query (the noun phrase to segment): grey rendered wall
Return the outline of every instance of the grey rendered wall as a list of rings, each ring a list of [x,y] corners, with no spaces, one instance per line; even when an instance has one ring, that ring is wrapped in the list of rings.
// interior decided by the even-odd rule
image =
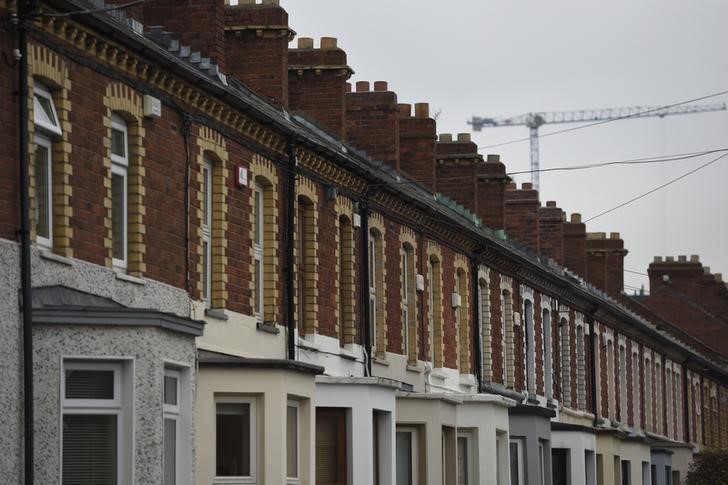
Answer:
[[[671,477],[667,477],[665,467],[667,466],[671,466],[672,463],[671,454],[663,451],[652,451],[650,456],[651,460],[651,465],[655,465],[656,485],[665,485],[670,484]]]
[[[0,239],[0,387],[0,471],[1,483],[21,483],[23,479],[22,354],[22,323],[18,305],[18,293],[20,288],[19,267],[19,246],[14,242]],[[190,315],[190,301],[185,291],[151,280],[132,282],[120,279],[113,270],[77,260],[42,257],[40,251],[32,250],[32,283],[34,287],[56,285],[61,285],[112,299],[126,306],[153,309],[183,316]],[[177,360],[194,364],[194,339],[190,337],[179,337],[169,333],[155,336],[148,330],[126,328],[130,355],[136,355],[132,350],[147,349],[157,361],[177,355]],[[49,353],[36,356],[35,378],[43,380],[52,376],[43,374],[50,370],[41,359],[54,359],[57,367],[59,354],[67,352],[59,346],[56,358]],[[36,336],[38,349],[56,344],[61,345],[66,337],[41,331]],[[36,406],[44,405],[53,389],[36,389]],[[45,448],[40,444],[49,441],[41,437],[47,430],[38,419],[35,435],[42,441],[35,446],[42,453]],[[87,347],[79,347],[77,351],[100,352],[104,350],[94,343],[86,341]],[[36,483],[58,483],[45,479],[49,469],[41,469],[35,464],[40,473]],[[106,346],[112,343],[102,337],[109,329],[95,333]],[[139,358],[139,365],[152,365],[152,360]],[[54,416],[58,415],[57,405],[53,410]],[[144,344],[155,341],[155,346]],[[53,449],[58,449],[57,439]],[[53,377],[58,378],[57,370]],[[161,421],[158,427],[161,433]]]
[[[544,484],[551,485],[552,481],[551,460],[551,438],[550,419],[538,416],[520,415],[509,415],[509,433],[511,437],[523,438],[525,441],[525,457],[526,479],[525,483],[532,484],[538,483],[538,477],[540,476],[539,461],[539,441],[543,442],[544,446]]]

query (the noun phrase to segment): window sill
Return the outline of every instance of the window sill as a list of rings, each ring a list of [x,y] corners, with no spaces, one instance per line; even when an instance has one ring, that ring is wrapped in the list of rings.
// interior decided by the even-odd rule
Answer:
[[[39,249],[39,254],[41,258],[61,264],[68,266],[73,266],[73,262],[71,258],[68,258],[55,253],[50,250],[45,248]]]
[[[307,340],[303,338],[299,337],[298,340],[298,347],[303,349],[306,350],[316,351],[320,350],[318,345],[315,342]]]
[[[355,361],[357,360],[357,358],[354,354],[354,353],[344,348],[340,348],[339,352],[339,356],[345,359]]]
[[[115,272],[116,279],[128,282],[139,285],[144,285],[147,283],[143,279],[133,276],[132,276],[117,269]]]
[[[414,372],[420,374],[423,372],[423,369],[416,365],[408,364],[407,363],[406,369],[407,371]]]
[[[223,321],[227,321],[229,318],[225,310],[226,309],[214,309],[208,308],[204,310],[206,316],[211,318]]]
[[[258,330],[262,332],[276,335],[280,333],[280,330],[275,323],[269,322],[256,322],[257,331]]]
[[[372,360],[374,363],[385,366],[390,366],[390,362],[385,358],[379,357],[374,357]]]

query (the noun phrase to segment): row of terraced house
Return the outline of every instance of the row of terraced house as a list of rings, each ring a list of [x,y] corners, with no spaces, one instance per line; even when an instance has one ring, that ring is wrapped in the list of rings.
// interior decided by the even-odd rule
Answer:
[[[625,245],[618,233],[588,233],[578,213],[567,218],[555,202],[542,203],[531,184],[514,185],[497,155],[482,157],[468,135],[439,135],[426,103],[401,104],[385,82],[347,84],[353,72],[335,38],[297,38],[277,0],[229,5],[220,0],[124,2],[74,0],[0,1],[0,46],[8,61],[0,64],[0,215],[1,483],[210,485],[215,484],[678,485],[696,452],[728,445],[728,287],[695,256],[656,258],[649,268],[650,294],[623,294]]]

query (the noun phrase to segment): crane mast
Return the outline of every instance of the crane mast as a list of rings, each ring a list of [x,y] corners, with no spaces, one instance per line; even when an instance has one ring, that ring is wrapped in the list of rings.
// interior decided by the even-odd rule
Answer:
[[[689,114],[726,110],[726,103],[717,103],[713,104],[682,105],[666,106],[639,106],[590,110],[563,111],[553,112],[537,112],[524,114],[512,117],[473,117],[468,122],[472,127],[473,131],[480,131],[484,128],[512,126],[525,126],[529,128],[530,140],[531,177],[534,189],[539,190],[539,128],[545,124],[582,123],[653,117],[663,117],[672,115]]]

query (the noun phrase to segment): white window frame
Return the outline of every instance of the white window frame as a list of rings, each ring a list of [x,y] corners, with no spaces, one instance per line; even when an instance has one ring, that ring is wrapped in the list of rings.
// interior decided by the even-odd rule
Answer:
[[[511,485],[525,485],[526,483],[525,471],[524,448],[524,438],[509,438],[509,468],[508,474],[510,480],[511,474],[510,465],[511,461],[510,456],[510,445],[514,443],[517,447],[518,456],[517,467],[518,465],[519,478],[518,483],[511,483]]]
[[[477,475],[475,467],[478,458],[474,456],[475,446],[474,448],[475,436],[473,430],[467,430],[465,431],[459,431],[456,436],[456,453],[459,453],[459,448],[457,444],[457,441],[462,438],[466,439],[467,470],[466,485],[477,485]],[[456,469],[459,471],[459,457],[456,455]],[[456,483],[459,478],[460,477],[456,477]]]
[[[395,456],[396,454],[396,433],[405,433],[410,435],[411,449],[411,454],[409,458],[410,459],[412,474],[412,484],[419,484],[419,478],[418,474],[419,470],[419,451],[418,447],[419,443],[418,428],[414,427],[397,427],[395,435]],[[395,468],[396,466],[396,455],[395,457]]]
[[[435,345],[435,311],[434,307],[435,301],[435,288],[434,275],[435,273],[434,262],[428,258],[428,320],[429,332],[430,354],[430,361],[433,369],[436,363],[435,352],[436,352]]]
[[[36,81],[33,87],[34,122],[35,128],[40,128],[49,133],[60,136],[62,133],[54,101],[50,91],[43,84]],[[46,100],[50,106],[53,119],[49,122],[43,119],[40,114],[45,112],[41,106],[39,99],[41,98]]]
[[[377,336],[377,263],[376,259],[377,247],[377,238],[374,233],[370,231],[368,239],[369,265],[369,306],[370,310],[369,319],[370,331],[371,349],[373,355],[376,350]]]
[[[111,113],[111,131],[116,130],[122,132],[124,137],[124,141],[125,155],[121,156],[113,153],[111,148],[109,148],[110,157],[112,162],[111,174],[121,176],[123,180],[122,222],[122,236],[123,258],[113,258],[113,267],[119,270],[126,271],[128,262],[128,177],[129,155],[128,124],[117,113]]]
[[[409,341],[410,337],[409,332],[409,323],[410,318],[409,307],[410,304],[409,299],[409,288],[410,282],[409,273],[410,267],[409,267],[411,258],[409,252],[406,247],[402,246],[400,249],[400,257],[402,268],[401,273],[402,297],[401,308],[402,312],[403,340],[403,352],[405,356],[409,356]]]
[[[47,156],[43,163],[46,165],[47,178],[46,197],[47,202],[46,207],[48,222],[48,237],[39,236],[36,230],[36,244],[46,249],[52,249],[53,243],[53,176],[52,172],[53,166],[52,143],[50,138],[44,133],[36,131],[34,135],[34,144],[36,148],[40,146],[47,150]],[[35,217],[37,225],[38,217],[38,185],[36,179],[36,213]],[[34,153],[34,164],[39,163]]]
[[[104,359],[93,360],[64,357],[61,364],[60,381],[61,411],[60,416],[60,455],[61,481],[63,476],[62,466],[63,462],[63,420],[65,415],[115,415],[117,428],[116,457],[117,483],[133,483],[133,463],[134,419],[133,415],[134,389],[131,380],[132,371],[126,371],[126,363]],[[66,373],[69,370],[113,371],[113,399],[72,399],[66,398]],[[132,395],[126,396],[127,392]]]
[[[255,297],[253,312],[257,322],[262,324],[264,320],[264,279],[265,273],[264,269],[265,227],[264,223],[265,217],[265,191],[263,186],[257,181],[254,186],[254,203],[255,205],[253,213],[254,217],[253,242],[253,272],[257,271],[257,285],[254,289],[254,299]]]
[[[288,476],[287,461],[287,455],[288,451],[286,449],[286,481],[288,485],[297,485],[301,483],[301,437],[300,433],[301,429],[300,422],[301,415],[300,410],[300,402],[298,401],[289,399],[287,402],[286,414],[288,412],[288,408],[295,408],[296,412],[296,470],[297,476],[295,477]],[[286,447],[290,446],[286,440]],[[286,418],[286,426],[288,424]]]
[[[183,377],[181,371],[165,367],[164,372],[164,378],[170,377],[176,379],[176,405],[168,404],[164,402],[164,392],[166,384],[162,386],[163,398],[163,417],[164,421],[169,419],[175,421],[175,485],[181,485],[187,483],[185,473],[186,471],[183,465],[184,459],[181,459],[183,454],[182,437],[180,431],[181,425],[185,417],[183,415],[186,411],[182,396]],[[162,449],[166,449],[165,445]]]
[[[211,245],[212,237],[212,213],[213,209],[212,198],[212,187],[213,167],[211,162],[205,157],[202,166],[202,170],[203,198],[202,202],[203,206],[203,217],[201,222],[202,236],[201,244],[207,247],[207,252],[203,251],[203,260],[204,281],[202,295],[202,300],[207,308],[211,308],[212,292],[212,249]]]
[[[250,476],[223,477],[215,475],[213,480],[213,484],[218,485],[245,485],[257,483],[257,450],[258,446],[257,425],[257,411],[256,406],[257,398],[250,396],[216,396],[214,401],[215,405],[215,421],[217,421],[217,404],[221,403],[242,404],[248,404],[250,411]],[[214,461],[215,459],[215,469],[217,465],[217,454],[215,450]],[[217,437],[214,439],[216,444]]]

